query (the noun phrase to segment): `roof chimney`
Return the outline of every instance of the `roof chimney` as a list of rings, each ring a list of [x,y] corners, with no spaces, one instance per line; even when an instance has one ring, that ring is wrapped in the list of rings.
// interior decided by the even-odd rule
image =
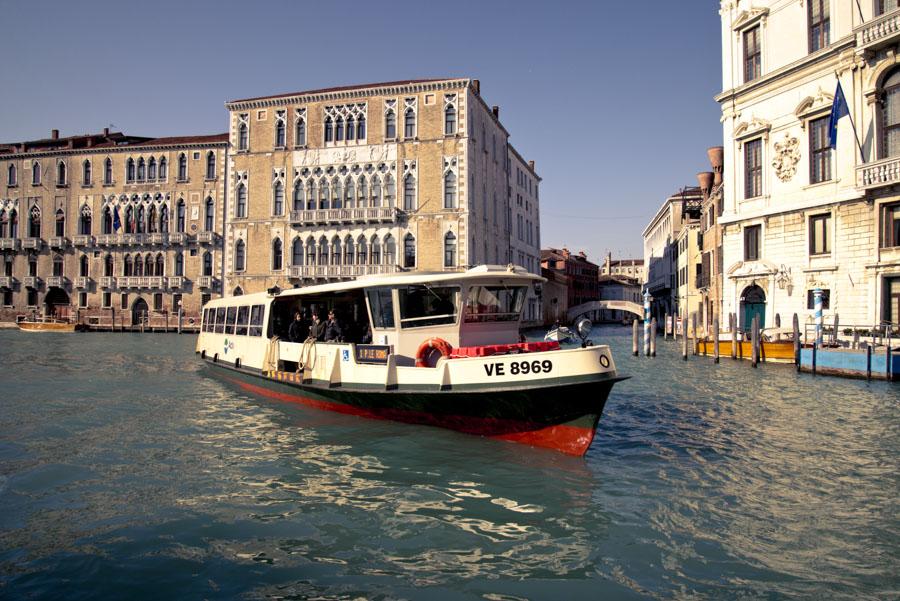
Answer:
[[[90,148],[93,146],[93,137],[89,137],[91,136],[87,137],[86,144],[87,147]]]
[[[714,185],[718,185],[722,183],[722,176],[724,160],[724,148],[720,146],[709,148],[707,152],[714,175]]]
[[[51,132],[51,139],[54,140],[58,140],[59,138],[59,130],[57,129],[52,129]]]
[[[534,172],[535,168],[535,161],[533,160],[529,160],[528,163],[530,169]]]
[[[499,119],[499,106],[495,105],[491,108],[493,114],[495,118]]]
[[[711,193],[714,177],[714,172],[702,172],[697,174],[698,183],[702,193],[705,198]]]
[[[105,127],[103,130],[103,135],[106,137],[108,137],[109,133],[109,127]]]
[[[471,85],[476,94],[480,95],[480,80],[478,79],[474,79],[471,81]]]

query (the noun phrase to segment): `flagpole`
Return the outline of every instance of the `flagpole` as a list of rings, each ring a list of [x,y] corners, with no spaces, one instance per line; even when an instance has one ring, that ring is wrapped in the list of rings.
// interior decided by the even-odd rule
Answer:
[[[866,163],[866,159],[858,134],[852,115],[852,111],[848,107],[847,116],[849,117],[853,131],[854,135],[854,139],[857,143],[857,146],[860,152],[861,158],[862,163]],[[835,72],[835,76],[837,80],[840,86],[840,79],[836,70]]]

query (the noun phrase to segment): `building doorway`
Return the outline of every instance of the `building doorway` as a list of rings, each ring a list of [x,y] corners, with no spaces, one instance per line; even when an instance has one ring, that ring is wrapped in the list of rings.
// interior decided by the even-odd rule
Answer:
[[[132,320],[132,325],[139,325],[147,320],[149,315],[149,307],[147,303],[144,299],[139,297],[133,303],[131,312]]]
[[[749,331],[752,325],[752,321],[755,315],[759,317],[759,326],[761,331],[765,327],[766,299],[765,293],[761,287],[754,284],[745,289],[741,297],[741,323],[744,331]]]
[[[888,277],[884,279],[882,317],[883,321],[888,323],[895,327],[900,323],[900,277]]]
[[[45,314],[50,317],[67,320],[70,314],[70,300],[68,295],[63,289],[56,287],[50,287],[45,297]]]

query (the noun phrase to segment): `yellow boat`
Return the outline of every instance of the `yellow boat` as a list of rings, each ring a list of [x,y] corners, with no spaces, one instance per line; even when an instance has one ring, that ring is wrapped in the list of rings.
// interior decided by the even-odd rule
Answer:
[[[795,363],[794,347],[792,340],[768,341],[762,340],[760,344],[760,361],[766,361],[790,363]],[[737,343],[736,354],[738,358],[751,359],[752,355],[752,345],[748,339]],[[699,340],[698,345],[698,353],[702,355],[714,356],[714,342],[707,340]],[[720,340],[719,345],[720,357],[731,357],[732,340]]]
[[[32,332],[46,332],[69,333],[80,330],[80,325],[76,323],[48,318],[36,318],[34,319],[21,319],[16,322],[18,327],[21,331]]]

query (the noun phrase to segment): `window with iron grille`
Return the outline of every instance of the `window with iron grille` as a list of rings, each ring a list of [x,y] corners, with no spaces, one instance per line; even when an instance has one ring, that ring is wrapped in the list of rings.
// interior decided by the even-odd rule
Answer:
[[[759,259],[760,255],[760,240],[761,226],[757,225],[753,226],[744,227],[744,261],[754,261]]]
[[[761,76],[761,55],[760,28],[758,25],[748,30],[743,34],[744,48],[744,83],[749,82]]]
[[[745,198],[754,198],[762,195],[762,140],[758,138],[754,140],[746,142],[744,146],[745,182]]]
[[[830,118],[826,116],[818,119],[812,120],[809,127],[810,157],[810,183],[817,183],[832,180],[831,172],[832,150],[830,146],[829,125]]]

